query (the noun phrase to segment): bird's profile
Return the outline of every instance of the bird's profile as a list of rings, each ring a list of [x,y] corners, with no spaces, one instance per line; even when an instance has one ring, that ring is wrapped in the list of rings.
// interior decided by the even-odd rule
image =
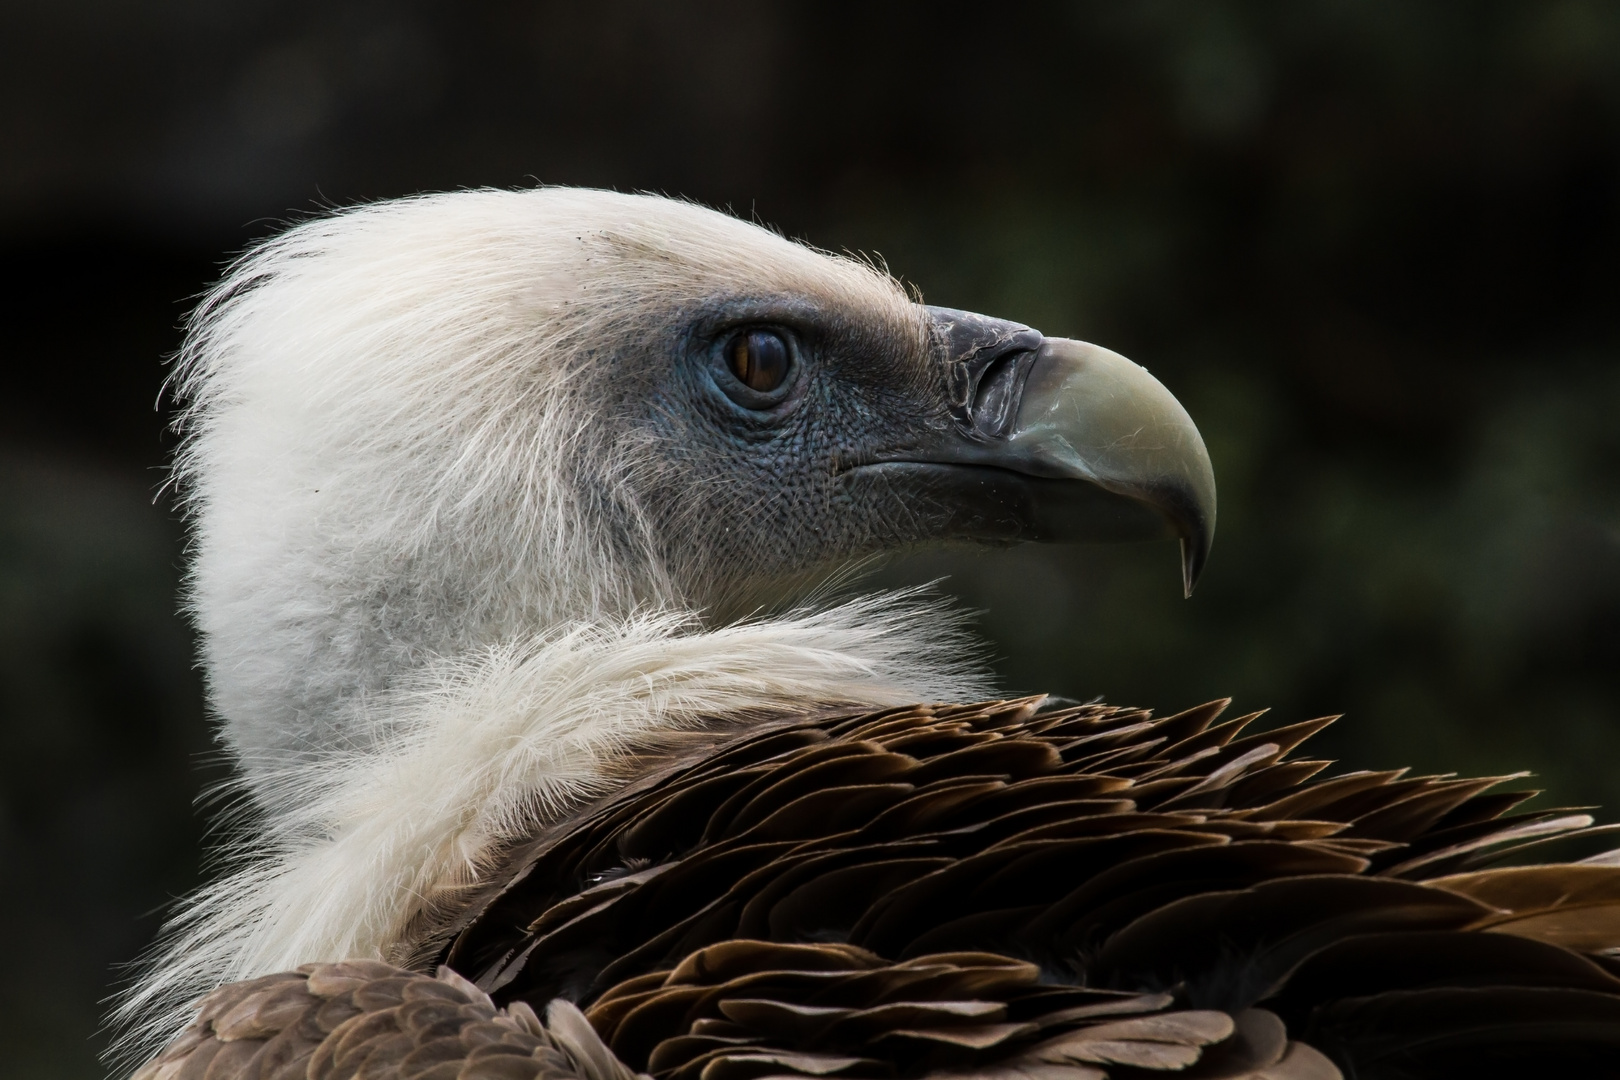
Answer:
[[[195,525],[190,603],[203,635],[211,698],[248,799],[230,870],[183,909],[151,974],[121,1006],[133,1039],[174,1038],[136,1074],[144,1080],[537,1078],[751,1080],[764,1076],[994,1078],[1620,1076],[1620,857],[1502,867],[1591,824],[1581,813],[1514,811],[1529,796],[1489,780],[1341,771],[1291,755],[1325,720],[1251,733],[1218,702],[1159,719],[1144,710],[994,698],[952,613],[915,593],[817,601],[822,582],[872,555],[928,543],[1179,537],[1188,591],[1207,557],[1215,519],[1214,477],[1201,439],[1180,404],[1144,370],[1105,349],[914,300],[882,271],[685,202],[591,190],[467,191],[365,206],[301,224],[244,256],[194,315],[176,376],[187,407],[177,476]]]

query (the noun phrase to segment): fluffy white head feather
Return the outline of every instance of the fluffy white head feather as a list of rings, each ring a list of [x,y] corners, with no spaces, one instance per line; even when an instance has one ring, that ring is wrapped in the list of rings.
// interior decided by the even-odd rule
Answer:
[[[887,275],[703,208],[664,199],[568,189],[457,192],[360,207],[299,225],[245,255],[195,312],[177,370],[185,436],[176,475],[195,528],[189,604],[202,632],[211,699],[259,811],[232,839],[226,874],[184,907],[160,958],[119,1010],[137,1041],[167,1034],[190,998],[225,981],[342,957],[397,957],[413,918],[477,876],[493,847],[605,788],[622,756],[661,731],[817,704],[879,704],[985,696],[987,688],[950,616],[911,597],[884,598],[721,625],[711,615],[750,597],[751,581],[702,543],[705,524],[725,520],[731,495],[712,475],[688,472],[674,505],[648,498],[677,464],[644,430],[615,423],[615,402],[639,386],[600,363],[605,343],[635,342],[655,323],[727,294],[807,295],[906,341],[927,335],[921,311]]]
[[[190,604],[203,636],[210,690],[228,742],[252,775],[286,766],[288,754],[346,745],[354,705],[430,660],[532,635],[539,629],[651,609],[710,610],[728,598],[725,575],[673,564],[644,495],[667,459],[649,452],[644,436],[608,422],[616,387],[604,385],[599,354],[673,312],[737,291],[810,293],[878,322],[921,327],[918,310],[891,279],[854,260],[827,256],[725,215],[668,199],[572,189],[441,194],[362,207],[295,227],[243,257],[195,313],[176,373],[187,436],[176,473],[195,525]]]

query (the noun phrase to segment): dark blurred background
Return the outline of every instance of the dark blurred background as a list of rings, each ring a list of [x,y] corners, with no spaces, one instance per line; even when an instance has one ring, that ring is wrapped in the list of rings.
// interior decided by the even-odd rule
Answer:
[[[176,588],[184,532],[158,491],[170,446],[157,397],[182,314],[231,253],[314,207],[466,185],[584,184],[685,195],[765,220],[827,248],[876,252],[934,303],[977,309],[1108,344],[1150,367],[1184,400],[1208,437],[1221,487],[1220,536],[1197,598],[1182,602],[1172,548],[1033,550],[917,557],[884,572],[890,582],[939,577],[980,611],[1007,685],[1174,709],[1228,693],[1283,720],[1346,711],[1324,742],[1350,765],[1534,772],[1560,803],[1620,802],[1620,5],[1592,2],[1002,3],[437,3],[8,0],[0,4],[0,349],[0,927],[0,1053],[8,1076],[95,1077],[99,1000],[156,929],[161,906],[199,880],[203,825],[192,799],[217,775]]]

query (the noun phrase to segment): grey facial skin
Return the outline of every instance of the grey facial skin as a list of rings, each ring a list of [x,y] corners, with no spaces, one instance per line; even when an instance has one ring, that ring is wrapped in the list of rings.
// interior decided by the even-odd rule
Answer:
[[[1148,371],[1111,351],[1079,341],[1046,337],[1027,326],[945,308],[917,306],[911,326],[871,325],[792,297],[726,301],[693,319],[674,379],[654,393],[656,411],[642,415],[664,457],[658,490],[682,496],[654,510],[681,579],[702,584],[695,590],[715,612],[762,601],[756,582],[801,582],[849,559],[938,542],[1101,542],[1177,538],[1181,544],[1184,589],[1189,595],[1207,559],[1215,525],[1216,493],[1209,456],[1193,422],[1173,396]],[[739,335],[761,330],[781,336],[793,358],[781,387],[764,393],[743,384],[727,363]]]

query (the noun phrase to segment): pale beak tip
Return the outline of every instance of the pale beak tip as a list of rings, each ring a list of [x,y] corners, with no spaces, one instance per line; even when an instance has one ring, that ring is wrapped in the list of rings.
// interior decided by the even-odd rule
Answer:
[[[1190,523],[1191,528],[1181,532],[1180,545],[1184,592],[1184,599],[1190,599],[1197,583],[1200,579],[1205,568],[1213,539],[1213,515],[1208,518],[1199,516]]]

